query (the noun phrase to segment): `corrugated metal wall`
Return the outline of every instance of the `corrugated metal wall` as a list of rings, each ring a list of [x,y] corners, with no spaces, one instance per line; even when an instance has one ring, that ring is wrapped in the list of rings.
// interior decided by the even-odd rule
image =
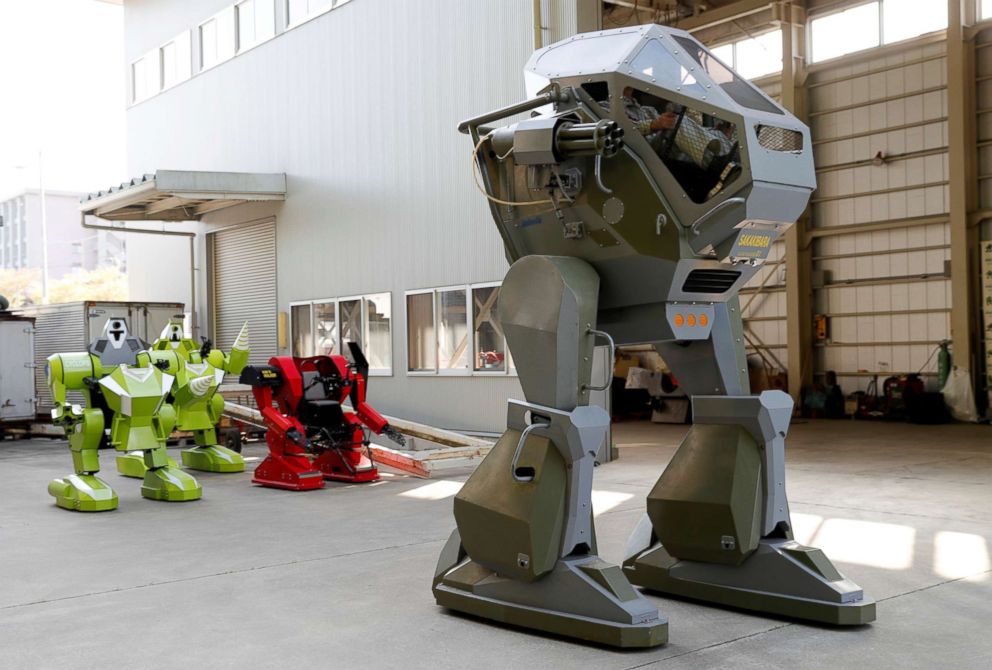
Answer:
[[[929,359],[938,342],[949,337],[950,281],[944,275],[944,262],[949,259],[949,229],[947,223],[947,102],[943,43],[917,43],[907,48],[887,49],[858,62],[816,69],[809,79],[809,105],[819,185],[812,201],[812,226],[815,234],[829,233],[812,241],[813,270],[823,281],[814,280],[814,312],[829,316],[829,339],[816,345],[814,371],[835,370],[845,392],[865,387],[872,375],[924,371],[932,384],[937,358]],[[887,156],[883,164],[873,164],[872,159],[880,150]]]
[[[533,29],[531,0],[488,2],[391,2],[356,0],[283,34],[128,110],[129,170],[133,175],[161,168],[287,172],[289,196],[283,205],[247,205],[208,216],[204,230],[276,216],[279,309],[288,312],[290,302],[388,291],[392,293],[394,374],[372,379],[370,398],[381,411],[449,427],[497,431],[505,424],[505,399],[521,395],[516,377],[407,377],[406,372],[404,290],[501,280],[507,268],[501,243],[483,199],[472,184],[470,141],[455,130],[459,120],[524,98],[523,66],[532,51]],[[195,3],[155,1],[126,4],[128,53],[133,58],[176,32],[175,14],[194,15]],[[568,30],[563,14],[575,0],[555,0],[554,31]],[[161,262],[147,254],[139,263],[151,269]],[[201,20],[219,7],[203,7]]]

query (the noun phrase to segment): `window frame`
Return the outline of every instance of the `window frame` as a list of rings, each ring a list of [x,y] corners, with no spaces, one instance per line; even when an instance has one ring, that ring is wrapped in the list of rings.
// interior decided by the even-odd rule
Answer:
[[[474,325],[476,310],[473,293],[475,289],[502,287],[503,281],[493,281],[432,287],[408,290],[404,291],[404,317],[403,321],[404,335],[404,348],[406,375],[410,377],[427,377],[431,378],[452,377],[456,378],[487,377],[518,377],[504,332],[503,338],[505,359],[504,370],[475,370],[475,363],[477,354],[475,340],[475,330]],[[450,291],[465,291],[467,308],[465,324],[468,341],[468,368],[444,369],[440,368],[439,363],[440,356],[436,352],[433,370],[409,370],[409,321],[407,311],[407,296],[428,294],[432,296],[432,308],[435,352],[438,347],[438,307],[437,294]]]
[[[257,39],[257,21],[253,27],[255,31],[256,37],[254,41],[247,45],[242,45],[240,27],[241,11],[240,7],[250,1],[253,3],[253,21],[257,15],[257,5],[261,0],[239,0],[233,4],[234,10],[235,48],[234,54],[235,56],[250,50],[273,39],[280,34],[277,0],[263,0],[272,3],[273,19],[273,31],[271,35],[261,39]]]
[[[159,89],[156,95],[171,89],[180,84],[192,78],[193,74],[193,38],[191,29],[186,29],[165,42],[158,47],[159,83]],[[178,45],[177,41],[185,36],[189,39],[187,44],[189,68],[182,78],[177,78],[175,82],[166,86],[164,50],[170,45],[174,44]]]
[[[237,12],[235,4],[230,4],[221,9],[197,24],[196,31],[196,54],[198,58],[198,66],[197,73],[202,73],[210,70],[232,59],[238,55],[238,39]],[[233,32],[232,39],[233,49],[231,54],[226,57],[220,57],[213,63],[208,66],[204,65],[203,50],[203,27],[212,21],[216,22],[219,28],[220,22],[220,16],[230,10],[232,17],[232,28]],[[218,29],[217,36],[217,43],[219,47],[220,42]]]
[[[932,34],[946,31],[946,26],[894,41],[887,41],[885,37],[885,6],[886,0],[866,0],[862,2],[854,2],[846,6],[834,7],[807,16],[806,29],[807,38],[806,51],[807,62],[810,66],[833,62],[857,54],[861,54],[871,49],[876,49],[894,45],[905,44]],[[813,48],[815,40],[813,32],[813,23],[818,20],[871,4],[876,4],[878,16],[878,28],[877,43],[843,54],[819,60],[813,60]],[[990,5],[990,18],[992,18],[992,0],[977,0],[976,17],[981,17],[982,7],[987,1]]]
[[[396,320],[393,308],[393,291],[371,291],[361,294],[327,298],[319,298],[289,302],[289,328],[290,354],[295,356],[292,350],[293,343],[292,308],[297,306],[310,305],[311,340],[314,348],[314,355],[325,355],[317,352],[317,325],[315,315],[315,304],[334,304],[335,314],[334,334],[335,342],[338,352],[330,355],[344,356],[343,343],[341,333],[342,319],[340,302],[358,301],[360,306],[360,327],[363,339],[367,339],[368,323],[368,312],[366,300],[374,296],[388,295],[390,308],[389,345],[390,367],[386,368],[369,367],[369,376],[391,377],[395,368],[394,351],[393,341],[394,337]],[[367,342],[363,342],[363,351],[367,348]]]
[[[308,306],[309,310],[311,329],[311,343],[314,348],[314,352],[316,352],[316,343],[315,339],[316,331],[314,320],[314,301],[294,301],[289,303],[289,322],[288,326],[289,330],[289,348],[291,357],[306,357],[315,355],[315,353],[298,356],[294,350],[295,341],[294,334],[294,307]]]
[[[129,69],[130,89],[130,106],[134,106],[152,98],[159,94],[163,91],[163,75],[162,68],[161,47],[157,47],[149,50],[130,63]],[[137,84],[138,80],[136,66],[147,59],[151,59],[153,56],[155,61],[153,69],[156,75],[155,79],[156,83],[153,89],[146,95],[138,99],[137,94],[138,88]]]
[[[309,10],[309,4],[310,0],[307,0],[308,10],[306,16],[298,20],[293,20],[290,9],[290,0],[283,0],[283,4],[286,30],[288,30],[304,24],[337,8],[345,4],[351,0],[330,0],[328,6],[314,11]]]

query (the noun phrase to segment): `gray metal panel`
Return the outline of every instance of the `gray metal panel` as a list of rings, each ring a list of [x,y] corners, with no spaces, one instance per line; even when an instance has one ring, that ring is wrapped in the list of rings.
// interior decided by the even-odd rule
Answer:
[[[35,412],[35,381],[32,369],[34,360],[33,346],[33,321],[27,318],[17,317],[6,317],[0,313],[0,393],[0,422],[33,419]]]
[[[212,265],[213,305],[215,319],[213,332],[215,346],[227,351],[235,341],[245,321],[249,323],[250,361],[255,364],[264,364],[277,353],[276,234],[275,221],[235,227],[214,233]]]

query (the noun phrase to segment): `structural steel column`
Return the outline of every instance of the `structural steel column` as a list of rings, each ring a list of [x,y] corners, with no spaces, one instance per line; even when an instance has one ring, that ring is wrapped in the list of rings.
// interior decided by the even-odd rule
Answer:
[[[810,219],[808,209],[785,235],[786,300],[788,391],[799,407],[802,386],[811,384],[813,368],[812,327],[811,250],[807,233]],[[783,65],[781,80],[781,104],[805,123],[807,114],[805,53],[806,47],[805,3],[798,0],[780,3],[776,8],[782,31]]]
[[[978,369],[975,345],[977,288],[980,277],[977,269],[978,247],[978,229],[969,224],[969,212],[976,210],[977,179],[975,144],[976,140],[975,79],[975,57],[974,42],[965,35],[965,27],[974,23],[974,2],[970,0],[948,0],[948,25],[946,43],[946,65],[948,136],[950,253],[952,301],[951,310],[951,324],[952,351],[955,364],[970,371],[974,380]]]

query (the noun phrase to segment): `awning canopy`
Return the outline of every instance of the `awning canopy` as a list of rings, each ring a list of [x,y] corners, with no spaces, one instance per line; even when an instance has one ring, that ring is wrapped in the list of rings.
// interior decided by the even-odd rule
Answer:
[[[281,174],[159,170],[154,173],[143,175],[108,190],[89,194],[81,199],[80,210],[84,215],[91,215],[114,221],[182,221],[199,220],[204,214],[251,201],[280,201],[286,199],[286,174]]]

